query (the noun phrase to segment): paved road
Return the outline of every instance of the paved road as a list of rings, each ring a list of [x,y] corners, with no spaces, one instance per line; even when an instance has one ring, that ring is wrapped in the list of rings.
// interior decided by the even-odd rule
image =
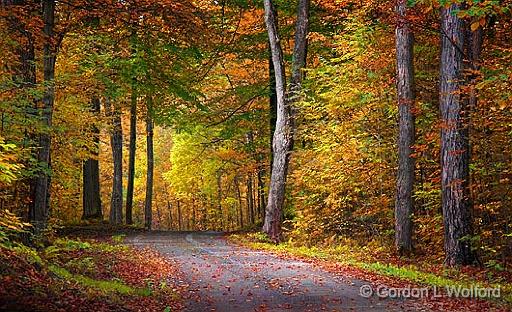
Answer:
[[[229,312],[244,311],[416,311],[409,303],[398,300],[383,300],[375,297],[367,299],[360,296],[360,287],[369,283],[363,281],[346,278],[323,271],[308,263],[280,258],[266,252],[256,251],[228,244],[221,233],[192,233],[154,232],[129,236],[126,242],[137,247],[150,247],[178,262],[185,278],[181,283],[189,286],[190,294],[186,300],[187,311],[224,311]]]

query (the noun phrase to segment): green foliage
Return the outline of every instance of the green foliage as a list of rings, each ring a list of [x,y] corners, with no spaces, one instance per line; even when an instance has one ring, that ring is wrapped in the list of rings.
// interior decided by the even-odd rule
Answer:
[[[49,265],[49,270],[56,275],[61,278],[71,282],[75,282],[80,284],[86,287],[89,287],[100,291],[106,294],[112,293],[116,293],[124,295],[131,295],[137,293],[146,296],[144,290],[137,290],[123,283],[118,281],[114,281],[96,280],[82,275],[69,273],[69,271],[63,268],[53,265]]]
[[[4,139],[0,136],[0,185],[8,185],[17,179],[21,169],[23,166],[17,162],[16,149],[16,144],[11,144],[5,143]]]
[[[0,209],[0,245],[6,247],[15,245],[14,240],[18,238],[22,234],[30,233],[28,231],[30,224],[24,222],[18,217],[13,214],[7,210],[3,209]]]
[[[82,258],[78,258],[69,260],[65,265],[65,268],[73,272],[80,272],[83,274],[89,275],[93,275],[95,272],[96,268],[96,264],[93,258],[91,257],[84,257]]]
[[[114,243],[121,244],[123,242],[126,237],[126,235],[124,234],[118,234],[120,235],[116,235],[112,236],[112,240]]]
[[[394,184],[389,177],[393,175],[394,151],[395,145],[394,134],[396,112],[392,98],[394,85],[389,83],[393,74],[393,63],[379,54],[380,48],[392,45],[390,30],[383,26],[373,24],[362,19],[352,19],[346,22],[344,33],[335,37],[336,56],[325,60],[316,68],[307,71],[306,98],[300,105],[300,117],[299,140],[306,143],[296,151],[293,159],[292,190],[293,205],[297,208],[298,217],[291,235],[299,241],[314,245],[333,235],[360,235],[364,237],[378,235],[392,223],[391,207]]]
[[[255,240],[256,242],[267,243],[271,243],[271,241],[267,234],[262,232],[255,232],[253,233],[249,233],[248,236],[251,240]]]

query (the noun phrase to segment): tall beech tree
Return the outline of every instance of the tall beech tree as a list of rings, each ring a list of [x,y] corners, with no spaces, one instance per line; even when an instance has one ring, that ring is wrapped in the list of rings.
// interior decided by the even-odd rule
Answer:
[[[41,121],[45,128],[39,136],[38,152],[37,159],[41,168],[34,180],[32,202],[29,213],[30,219],[36,229],[41,229],[45,227],[48,219],[50,206],[50,185],[51,181],[50,176],[51,165],[50,161],[51,139],[50,128],[52,124],[52,118],[55,95],[54,76],[55,78],[56,48],[56,39],[54,35],[55,11],[56,4],[54,0],[42,0],[43,24],[43,31],[44,37],[43,52],[44,92],[42,102],[39,108]]]
[[[450,266],[470,264],[476,261],[476,257],[471,245],[471,238],[473,234],[472,219],[472,207],[469,188],[470,178],[469,164],[470,160],[469,130],[470,114],[469,98],[465,90],[467,86],[465,72],[468,67],[465,63],[468,57],[468,48],[471,44],[469,25],[458,13],[465,8],[463,4],[454,3],[446,7],[441,8],[441,62],[440,85],[440,107],[442,123],[441,130],[441,172],[442,194],[442,206],[444,221],[444,231],[445,263]]]
[[[276,85],[275,91],[277,99],[277,116],[275,130],[273,138],[273,156],[271,177],[263,230],[273,240],[278,242],[281,238],[281,222],[283,210],[286,183],[290,154],[293,148],[295,127],[295,111],[294,104],[298,99],[301,91],[302,71],[306,64],[307,46],[307,38],[309,27],[309,18],[310,0],[300,0],[298,6],[292,66],[292,74],[289,92],[287,93],[285,67],[278,29],[278,18],[276,8],[271,0],[264,0],[265,19],[270,45]]]
[[[397,191],[395,205],[395,244],[399,253],[409,252],[413,249],[412,234],[413,192],[415,169],[415,161],[413,157],[413,147],[415,140],[415,126],[414,107],[415,105],[413,51],[414,37],[408,17],[407,12],[407,0],[398,0],[396,4],[397,21],[395,30],[396,42],[397,76],[397,93],[399,112],[398,164],[397,181]]]

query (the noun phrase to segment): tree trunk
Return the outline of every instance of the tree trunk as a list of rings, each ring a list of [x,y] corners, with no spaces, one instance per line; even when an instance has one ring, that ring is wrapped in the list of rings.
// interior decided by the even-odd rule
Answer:
[[[137,90],[137,83],[135,65],[132,65],[131,76],[132,74],[131,81],[130,118],[130,134],[129,149],[128,172],[127,190],[126,199],[126,224],[133,224],[133,219],[132,215],[133,209],[133,196],[134,190],[135,168],[136,147],[137,131],[137,101],[138,97]],[[132,58],[137,54],[136,45],[137,35],[135,29],[136,26],[132,26],[132,30],[130,42]]]
[[[152,110],[152,106],[151,99],[148,99],[147,116],[146,120],[147,140],[147,176],[146,187],[145,210],[145,226],[147,230],[151,230],[152,220],[152,205],[153,183],[154,160],[153,145],[153,127]]]
[[[174,229],[173,228],[173,221],[172,210],[172,206],[168,198],[165,200],[167,201],[168,215],[168,230]]]
[[[107,112],[111,119],[112,127],[110,138],[111,142],[113,161],[113,176],[111,200],[110,219],[110,223],[114,225],[122,224],[123,219],[122,213],[123,205],[123,190],[122,179],[123,175],[122,168],[122,148],[123,150],[122,134],[121,109],[118,104],[112,105],[107,97],[105,104]]]
[[[196,215],[196,201],[194,197],[192,200],[192,211],[191,220],[193,225],[193,229],[196,230],[197,230]],[[192,230],[192,227],[191,228]]]
[[[45,0],[42,2],[43,8],[43,20],[44,26],[43,31],[45,39],[43,47],[43,64],[45,88],[42,102],[41,113],[41,120],[45,128],[39,137],[39,151],[37,157],[38,162],[43,168],[35,177],[33,189],[32,203],[29,213],[30,219],[37,231],[45,228],[48,219],[50,206],[49,200],[50,198],[50,178],[51,162],[50,158],[51,146],[51,136],[49,132],[52,125],[52,117],[55,94],[54,83],[56,56],[56,51],[54,43],[55,0]]]
[[[93,153],[94,157],[86,160],[83,165],[83,212],[82,219],[86,220],[95,219],[103,219],[100,191],[99,168],[99,163],[98,159],[99,155],[100,132],[96,125],[93,125],[91,131],[94,138],[95,145]],[[91,109],[94,114],[99,115],[100,111],[100,100],[98,97],[94,97],[91,102],[92,106]]]
[[[264,190],[265,186],[264,181],[265,172],[263,166],[264,165],[260,162],[258,166],[257,181],[258,206],[258,219],[263,220],[264,220],[264,211],[263,207],[265,202],[265,195]]]
[[[464,85],[464,54],[466,26],[463,20],[456,13],[463,8],[460,4],[452,4],[449,8],[441,8],[441,59],[440,108],[442,121],[441,134],[441,161],[442,205],[445,231],[445,240],[444,244],[446,256],[445,264],[449,266],[471,264],[477,259],[471,247],[472,223],[471,206],[469,190],[469,162],[470,158],[468,128],[469,124],[469,110],[468,99],[463,96],[461,89]]]
[[[181,231],[182,229],[182,216],[181,211],[180,200],[177,200],[177,212],[178,216],[177,214],[178,222],[178,230]]]
[[[241,194],[240,187],[237,174],[236,176],[235,174],[234,181],[234,182],[236,190],[236,194],[238,202],[239,210],[239,225],[241,229],[244,227],[243,211],[243,207]]]
[[[274,241],[281,241],[281,222],[284,202],[286,181],[290,155],[293,146],[294,124],[294,111],[293,104],[298,98],[301,87],[302,71],[305,65],[307,48],[307,38],[309,22],[309,0],[299,0],[292,68],[292,77],[290,91],[290,97],[286,99],[286,84],[284,63],[282,50],[278,33],[277,13],[271,0],[264,0],[265,16],[275,74],[277,103],[277,114],[276,127],[273,140],[273,147],[274,157],[272,163],[272,170],[264,225],[263,230]]]
[[[249,222],[252,226],[255,223],[254,210],[253,185],[252,175],[250,172],[247,176],[247,205],[249,218]]]
[[[223,227],[223,215],[222,196],[222,175],[221,171],[218,171],[217,174],[217,203],[218,213],[220,224],[220,229],[224,228]]]
[[[273,137],[275,132],[277,119],[277,102],[276,83],[276,79],[273,61],[272,57],[272,53],[270,51],[269,56],[269,88],[270,92],[269,97],[269,121],[270,137],[269,141],[270,149],[270,171],[272,170],[273,156],[274,155],[273,148]]]
[[[137,95],[134,87],[132,87],[131,101],[130,112],[130,134],[129,151],[128,174],[128,179],[126,199],[126,224],[132,224],[133,222],[132,212],[133,208],[134,177],[135,175],[135,166],[137,126]]]
[[[399,254],[411,252],[413,248],[412,237],[412,222],[411,218],[413,211],[413,192],[415,169],[415,160],[412,156],[415,139],[415,122],[414,109],[415,103],[413,53],[414,37],[407,18],[407,0],[398,0],[396,7],[398,17],[396,29],[397,85],[397,92],[399,112],[398,166],[397,181],[397,190],[395,208],[395,245]]]

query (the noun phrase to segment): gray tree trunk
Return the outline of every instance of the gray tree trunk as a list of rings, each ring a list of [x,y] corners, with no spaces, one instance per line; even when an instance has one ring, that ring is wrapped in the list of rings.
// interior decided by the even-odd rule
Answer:
[[[37,157],[38,162],[43,168],[37,175],[34,181],[32,202],[29,213],[30,219],[37,231],[45,228],[49,216],[50,202],[50,178],[51,162],[50,158],[51,148],[51,136],[49,132],[52,125],[52,117],[55,94],[54,83],[56,56],[56,50],[54,46],[55,0],[45,0],[42,2],[43,8],[43,21],[44,25],[43,32],[45,37],[45,41],[43,47],[43,65],[45,88],[42,102],[41,115],[42,124],[45,128],[39,137],[39,151]]]
[[[249,219],[248,221],[251,225],[255,223],[254,203],[253,192],[253,184],[252,175],[250,172],[247,176],[247,193],[246,193],[248,213]]]
[[[111,198],[110,221],[111,224],[116,225],[122,224],[123,220],[123,190],[122,179],[123,175],[122,166],[122,153],[123,145],[122,132],[121,109],[118,104],[111,105],[110,100],[107,98],[105,102],[107,113],[111,119],[112,127],[110,138],[112,150],[113,164],[113,177]]]
[[[442,121],[441,134],[441,159],[442,207],[443,211],[445,239],[444,244],[446,256],[445,264],[449,266],[469,264],[473,263],[476,258],[471,246],[470,238],[473,233],[472,226],[471,204],[469,189],[469,169],[470,151],[468,131],[469,123],[469,108],[467,96],[461,93],[461,89],[464,85],[464,48],[466,44],[466,24],[456,13],[463,8],[461,4],[453,4],[446,8],[441,8],[441,57],[440,108]]]
[[[234,179],[234,183],[236,191],[237,201],[238,199],[239,215],[239,224],[240,228],[243,228],[244,227],[243,208],[242,200],[239,182],[238,177],[238,175],[235,175]]]
[[[262,160],[263,156],[262,154],[258,162],[257,184],[258,204],[258,219],[263,220],[264,220],[264,209],[263,209],[265,201],[265,185],[264,181],[265,171],[263,167]]]
[[[178,230],[181,231],[182,229],[182,216],[181,211],[180,200],[177,200],[177,212],[178,216],[177,214],[178,222]]]
[[[399,112],[398,167],[397,180],[397,190],[395,206],[395,245],[399,254],[411,252],[413,248],[412,235],[412,222],[411,218],[413,211],[414,204],[413,197],[413,191],[415,171],[415,159],[412,157],[413,151],[412,147],[415,141],[415,122],[414,109],[415,103],[413,53],[414,37],[407,18],[407,0],[398,0],[396,6],[396,10],[398,18],[396,29],[397,84],[397,92]]]
[[[277,12],[271,0],[264,0],[265,18],[271,50],[273,66],[274,66],[277,103],[277,114],[276,127],[273,139],[273,156],[271,178],[263,230],[274,241],[281,241],[281,224],[283,209],[287,174],[291,151],[293,147],[294,123],[294,110],[293,105],[299,95],[302,78],[302,70],[305,64],[307,49],[307,38],[309,22],[309,0],[299,0],[292,68],[292,75],[289,98],[286,97],[286,84],[283,54],[279,38]]]
[[[276,80],[274,67],[271,50],[269,56],[269,88],[270,92],[269,97],[269,121],[270,137],[269,141],[270,145],[270,171],[272,170],[273,154],[274,154],[273,149],[273,137],[275,132],[277,119],[277,103],[276,84]]]
[[[145,209],[145,226],[147,230],[151,230],[152,220],[152,204],[154,168],[154,163],[153,140],[153,129],[152,106],[151,99],[148,99],[148,109],[146,120],[147,142],[147,175],[146,186]]]
[[[99,168],[99,164],[98,157],[99,155],[100,131],[94,124],[91,130],[93,137],[94,135],[95,148],[93,152],[94,157],[86,160],[83,165],[83,212],[82,219],[86,220],[95,219],[103,219],[100,191]],[[91,102],[92,106],[91,111],[95,114],[99,115],[100,111],[100,100],[98,97],[94,97]]]

